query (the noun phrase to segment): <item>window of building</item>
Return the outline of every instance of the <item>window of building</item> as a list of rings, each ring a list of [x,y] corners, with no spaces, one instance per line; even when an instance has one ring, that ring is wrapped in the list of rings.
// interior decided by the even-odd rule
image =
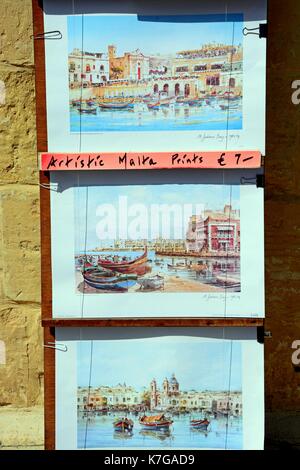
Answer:
[[[203,71],[207,70],[207,65],[198,65],[194,66],[194,71]]]
[[[102,64],[100,67],[100,71],[104,71],[104,66]]]
[[[188,66],[182,66],[180,67],[176,67],[176,72],[188,72],[189,68],[188,70]]]
[[[219,76],[209,76],[211,77],[207,77],[206,81],[206,85],[217,86],[219,86],[220,82],[219,80]]]
[[[212,70],[221,69],[223,68],[223,64],[212,64],[211,68]]]

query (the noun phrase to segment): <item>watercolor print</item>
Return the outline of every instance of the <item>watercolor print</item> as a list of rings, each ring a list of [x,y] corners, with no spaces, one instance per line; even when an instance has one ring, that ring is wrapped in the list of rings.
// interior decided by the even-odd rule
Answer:
[[[79,449],[128,447],[133,448],[169,447],[180,448],[243,449],[242,346],[240,342],[196,339],[190,340],[178,338],[170,340],[162,337],[146,339],[142,341],[127,340],[83,341],[77,344],[77,444]]]
[[[75,196],[75,241],[74,268],[77,293],[93,294],[114,293],[133,293],[137,294],[175,292],[213,293],[218,292],[241,292],[240,269],[240,185],[186,184],[166,184],[164,185],[100,186],[80,187],[74,188]]]
[[[160,17],[143,21],[136,15],[106,15],[68,16],[68,64],[70,119],[70,132],[86,132],[170,131],[204,131],[239,130],[243,128],[242,104],[243,100],[243,14],[230,15],[180,16],[165,19]]]

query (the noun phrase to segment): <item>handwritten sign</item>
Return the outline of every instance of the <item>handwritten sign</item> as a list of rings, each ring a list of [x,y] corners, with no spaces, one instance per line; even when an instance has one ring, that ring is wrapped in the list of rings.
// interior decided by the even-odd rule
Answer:
[[[215,151],[213,152],[151,152],[90,153],[40,153],[40,170],[45,171],[88,170],[134,170],[141,169],[145,170],[178,169],[212,169],[221,168],[225,169],[242,168],[259,168],[261,165],[261,153],[258,151],[230,151],[220,152]]]

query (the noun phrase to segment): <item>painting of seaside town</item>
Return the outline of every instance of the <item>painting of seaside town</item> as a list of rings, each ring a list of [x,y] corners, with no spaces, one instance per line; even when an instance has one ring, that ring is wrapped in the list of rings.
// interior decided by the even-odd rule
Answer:
[[[166,20],[161,17],[157,20],[142,21],[135,15],[96,15],[91,16],[68,16],[68,55],[70,126],[71,132],[183,131],[213,130],[213,131],[242,129],[243,78],[243,23],[241,15],[229,15],[222,20],[219,15],[211,15],[192,20],[184,16]]]
[[[77,358],[77,445],[79,449],[104,448],[142,448],[243,449],[242,345],[239,341],[204,340],[200,338],[158,337],[139,340],[128,340],[83,341],[78,343]]]
[[[75,188],[75,275],[77,292],[88,294],[128,293],[144,294],[148,293],[185,292],[214,293],[227,291],[232,292],[240,292],[240,190],[238,186],[199,184],[166,184],[162,185],[102,186],[81,187]]]

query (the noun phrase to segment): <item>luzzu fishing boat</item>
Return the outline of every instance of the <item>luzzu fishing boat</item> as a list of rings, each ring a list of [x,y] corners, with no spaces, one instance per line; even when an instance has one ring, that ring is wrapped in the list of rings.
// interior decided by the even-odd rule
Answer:
[[[77,108],[78,112],[82,114],[96,114],[97,112],[97,111],[96,107],[81,107]]]
[[[83,271],[82,275],[87,285],[93,288],[104,290],[113,290],[122,292],[126,292],[129,288],[135,285],[137,281],[137,275],[117,275],[111,271],[100,271],[97,269],[92,270]]]
[[[171,425],[172,425],[173,421],[173,420],[163,414],[159,414],[161,415],[149,416],[144,415],[139,419],[139,423],[146,429],[157,430],[168,430]]]
[[[118,432],[124,432],[130,433],[133,429],[134,424],[133,421],[127,418],[117,418],[113,423],[114,430]]]
[[[161,107],[169,106],[171,104],[175,104],[176,100],[176,98],[174,97],[169,97],[165,98],[160,98],[159,100],[152,102],[147,102],[148,109],[158,109]]]
[[[147,262],[147,248],[146,248],[143,254],[139,257],[133,260],[129,261],[127,261],[123,260],[114,262],[114,261],[102,259],[99,256],[98,262],[98,266],[102,266],[100,267],[121,273],[127,274],[130,273],[134,273],[143,265]]]
[[[156,276],[146,278],[138,280],[137,282],[140,284],[142,290],[143,289],[156,290],[165,288],[164,287],[164,278],[161,276],[157,274]]]
[[[133,106],[134,100],[133,98],[131,101],[127,102],[116,103],[110,102],[100,102],[99,101],[98,106],[103,109],[116,110],[125,109],[130,107]]]
[[[74,107],[82,105],[81,104],[81,100],[79,99],[72,99],[71,101],[71,105]]]
[[[207,430],[208,427],[210,423],[211,422],[206,419],[203,420],[199,419],[195,419],[190,421],[190,424],[192,428],[202,430]]]

